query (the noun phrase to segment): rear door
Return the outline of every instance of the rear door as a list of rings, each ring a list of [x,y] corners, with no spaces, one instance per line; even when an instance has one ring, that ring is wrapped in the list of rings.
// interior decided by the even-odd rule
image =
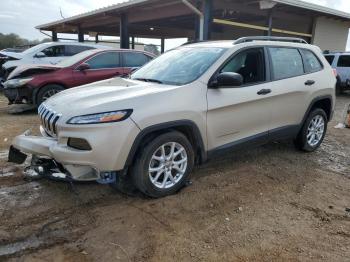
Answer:
[[[114,77],[118,77],[123,75],[124,71],[121,65],[121,61],[120,52],[112,51],[107,52],[99,53],[94,56],[83,62],[89,65],[89,69],[80,71],[77,67],[73,73],[74,78],[75,86],[86,84],[93,82],[111,78]]]
[[[68,57],[75,55],[84,51],[90,50],[95,48],[88,46],[72,45],[66,45],[65,48],[65,56]]]
[[[266,53],[263,48],[249,48],[235,53],[231,59],[224,64],[217,74],[224,72],[232,72],[242,74],[244,81],[244,85],[239,87],[208,89],[207,97],[208,103],[207,121],[208,149],[224,149],[247,141],[259,143],[264,143],[267,141],[271,110],[269,88],[270,90],[270,84],[268,80],[268,66],[266,63]]]
[[[312,96],[322,84],[320,81],[323,67],[316,55],[310,50],[286,47],[268,47],[272,74],[271,91],[271,106],[272,104],[271,121],[269,131],[272,139],[284,138],[292,136],[298,131],[303,119],[312,99]]]
[[[122,58],[124,69],[124,74],[127,75],[131,73],[131,71],[137,69],[141,67],[145,64],[152,60],[152,57],[148,56],[141,52],[129,52],[125,51],[127,52],[122,52]]]

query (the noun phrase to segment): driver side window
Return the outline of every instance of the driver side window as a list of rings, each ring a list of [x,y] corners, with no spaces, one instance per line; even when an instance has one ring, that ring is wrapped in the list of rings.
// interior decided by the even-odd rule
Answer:
[[[263,82],[265,81],[265,67],[264,52],[263,48],[256,48],[252,49],[245,50],[234,56],[223,68],[220,73],[226,72],[230,72],[237,73],[243,76],[243,84],[249,84]]]
[[[47,57],[60,57],[65,55],[65,47],[62,45],[58,45],[60,46],[52,46],[47,48],[42,51],[46,56]]]

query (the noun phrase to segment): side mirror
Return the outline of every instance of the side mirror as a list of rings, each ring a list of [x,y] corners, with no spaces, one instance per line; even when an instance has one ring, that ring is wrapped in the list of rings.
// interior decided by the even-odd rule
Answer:
[[[80,64],[77,68],[77,70],[82,71],[84,71],[90,69],[90,68],[89,64],[85,63]]]
[[[244,81],[242,75],[241,75],[237,73],[229,72],[223,72],[225,73],[220,73],[209,85],[210,88],[222,88],[239,87],[243,85]]]
[[[37,58],[42,58],[46,57],[45,53],[41,52],[39,52],[34,56]]]
[[[130,74],[131,74],[137,71],[140,67],[135,67],[131,68]]]

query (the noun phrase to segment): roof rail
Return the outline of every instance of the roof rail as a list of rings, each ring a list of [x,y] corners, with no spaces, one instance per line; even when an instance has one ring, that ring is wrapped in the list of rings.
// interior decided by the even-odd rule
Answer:
[[[298,43],[309,44],[305,40],[301,38],[285,37],[279,37],[261,36],[253,36],[251,37],[244,37],[240,38],[234,42],[234,44],[238,44],[255,41],[274,41],[287,42],[291,42]]]
[[[192,44],[200,43],[205,42],[209,42],[205,40],[191,40],[181,45],[182,46],[184,46]]]

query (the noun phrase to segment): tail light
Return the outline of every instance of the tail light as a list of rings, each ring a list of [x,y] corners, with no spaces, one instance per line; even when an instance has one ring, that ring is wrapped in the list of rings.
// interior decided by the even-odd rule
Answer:
[[[333,73],[336,78],[338,75],[337,70],[335,69],[333,69]]]

